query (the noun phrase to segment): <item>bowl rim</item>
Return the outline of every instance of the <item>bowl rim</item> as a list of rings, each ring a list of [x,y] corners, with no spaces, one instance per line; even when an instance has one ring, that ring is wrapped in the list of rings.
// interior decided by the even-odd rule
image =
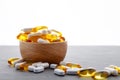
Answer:
[[[67,41],[61,42],[57,42],[47,43],[43,43],[31,42],[20,41],[18,42],[22,43],[35,44],[58,44],[67,43]]]

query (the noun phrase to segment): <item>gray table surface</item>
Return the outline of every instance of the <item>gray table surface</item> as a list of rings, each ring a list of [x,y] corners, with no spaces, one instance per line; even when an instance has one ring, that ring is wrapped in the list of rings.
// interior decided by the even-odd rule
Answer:
[[[115,65],[120,66],[120,46],[69,46],[68,49],[67,54],[64,61],[69,61],[81,64],[81,66],[85,68],[88,67],[94,67],[98,70],[100,70],[105,69],[103,68],[112,64],[113,65]],[[89,78],[84,78],[84,79],[79,77],[76,75],[72,76],[74,75],[66,75],[63,77],[59,77],[61,76],[54,75],[53,70],[49,69],[46,69],[43,73],[35,74],[31,72],[22,72],[18,70],[13,69],[15,68],[10,68],[8,65],[7,60],[11,57],[21,57],[19,50],[19,47],[17,46],[0,46],[0,80],[94,80]],[[106,80],[120,80],[120,76],[115,77],[111,76],[113,77],[110,77]]]

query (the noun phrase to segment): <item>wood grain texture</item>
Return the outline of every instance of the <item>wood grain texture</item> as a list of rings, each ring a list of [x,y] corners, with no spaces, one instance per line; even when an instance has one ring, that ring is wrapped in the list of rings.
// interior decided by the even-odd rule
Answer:
[[[62,42],[48,43],[36,43],[24,42],[20,41],[20,47],[19,45],[20,49],[21,55],[24,60],[32,62],[39,62],[37,61],[45,62],[54,63],[58,63],[63,60],[66,54],[67,48],[67,42]]]

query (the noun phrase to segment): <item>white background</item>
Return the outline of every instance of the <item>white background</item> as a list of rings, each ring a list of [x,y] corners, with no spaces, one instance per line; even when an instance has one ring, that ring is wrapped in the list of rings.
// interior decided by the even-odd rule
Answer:
[[[0,45],[18,45],[18,40],[16,39],[16,35],[19,33],[20,29],[27,27],[34,27],[40,25],[45,25],[49,27],[51,29],[55,29],[61,31],[66,38],[68,42],[69,45],[120,45],[120,0],[0,0]]]

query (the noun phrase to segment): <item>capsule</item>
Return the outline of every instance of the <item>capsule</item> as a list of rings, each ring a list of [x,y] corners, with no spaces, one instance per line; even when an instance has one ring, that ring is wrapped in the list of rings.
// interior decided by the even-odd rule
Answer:
[[[53,41],[58,39],[58,36],[55,34],[47,34],[45,38],[46,39],[50,41],[50,42],[54,42]]]
[[[99,80],[106,80],[107,78],[110,74],[110,72],[105,70],[103,70],[95,72],[94,76],[93,77],[94,79]]]
[[[19,66],[19,70],[24,71],[28,71],[28,66],[32,64],[26,63],[24,63]]]
[[[56,30],[52,29],[51,32],[51,33],[55,33],[57,36],[61,37],[62,35],[62,33]]]
[[[46,26],[37,26],[33,28],[32,27],[32,32],[37,32],[39,30],[48,29],[48,27]]]
[[[14,68],[15,66],[15,64],[25,61],[22,59],[17,59],[19,60],[15,60],[13,63]]]
[[[65,65],[71,68],[80,68],[82,67],[78,64],[72,63],[68,63]]]
[[[14,62],[20,58],[9,58],[8,60],[8,64],[11,64],[9,65],[14,66]]]
[[[55,68],[58,69],[66,71],[67,69],[67,67],[63,65],[60,65]]]
[[[82,67],[78,64],[76,63],[66,62],[62,61],[61,60],[60,65],[64,65],[69,67],[72,68],[80,68]]]
[[[29,34],[23,33],[21,33],[17,35],[17,39],[21,40],[22,41],[26,41],[28,38],[27,39],[28,35]]]
[[[91,77],[95,74],[96,70],[94,68],[90,68],[84,69],[82,68],[79,72],[78,70],[78,75],[82,77]]]

